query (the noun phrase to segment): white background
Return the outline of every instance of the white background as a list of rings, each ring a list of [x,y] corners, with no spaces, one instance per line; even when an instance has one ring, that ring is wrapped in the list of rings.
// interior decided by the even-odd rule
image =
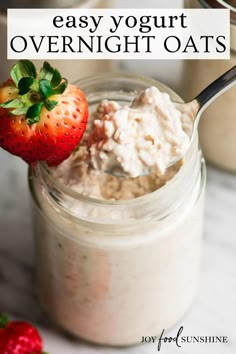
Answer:
[[[133,59],[173,59],[229,59],[229,10],[207,9],[156,9],[149,8],[145,9],[132,9],[132,15],[130,9],[56,9],[30,9],[8,9],[8,59],[39,59],[46,60],[58,59],[60,54],[60,59]],[[166,28],[155,28],[153,16],[166,18]],[[94,38],[93,53],[83,43],[79,54],[78,35],[91,46],[90,37]],[[67,28],[65,20],[73,14],[75,20],[75,27]],[[226,50],[222,51],[216,41],[218,37],[225,37]],[[63,53],[63,43],[62,38],[70,39],[72,51],[67,49]],[[80,15],[87,15],[88,23],[86,28],[80,28]],[[141,20],[143,15],[148,16],[150,20],[147,27],[142,28]],[[185,52],[185,47],[191,37],[194,42],[198,51],[193,51],[192,44]],[[178,17],[173,28],[169,28],[168,16]],[[138,51],[135,54],[133,42],[139,32]],[[209,43],[209,47],[207,51],[205,41],[200,39],[205,36],[213,36]],[[125,35],[130,36],[128,41],[133,43],[127,47],[129,51],[125,52]],[[111,17],[117,18],[122,17],[119,26],[115,27]],[[97,52],[98,48],[97,37],[102,38],[101,45],[101,51]],[[63,23],[55,26],[54,19],[63,18]],[[99,25],[95,27],[92,20],[95,16],[97,22],[100,15]],[[170,50],[165,50],[164,42],[169,38],[167,46]],[[106,49],[104,43],[109,38],[108,46],[111,50]],[[136,19],[137,23],[133,26],[132,16]],[[131,22],[125,23],[131,14]],[[183,25],[181,17],[183,14],[185,18]],[[36,46],[31,42],[32,38],[35,39]],[[49,38],[53,38],[51,47]],[[109,33],[111,28],[116,33]],[[148,47],[146,38],[150,39]],[[130,23],[132,27],[128,27]]]

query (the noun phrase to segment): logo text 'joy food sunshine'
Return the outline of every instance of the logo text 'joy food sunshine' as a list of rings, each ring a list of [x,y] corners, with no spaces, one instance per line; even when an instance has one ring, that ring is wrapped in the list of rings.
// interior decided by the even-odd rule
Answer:
[[[228,343],[228,337],[226,336],[211,336],[207,335],[195,336],[183,335],[184,328],[182,325],[175,336],[167,336],[166,337],[165,332],[164,328],[159,338],[158,336],[143,336],[141,342],[142,343],[156,343],[157,345],[157,350],[160,351],[162,347],[162,345],[169,344],[173,344],[180,348],[184,345],[187,344],[224,344]]]

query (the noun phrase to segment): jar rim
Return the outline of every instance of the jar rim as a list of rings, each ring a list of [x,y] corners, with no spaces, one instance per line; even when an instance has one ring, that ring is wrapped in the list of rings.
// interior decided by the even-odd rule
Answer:
[[[83,91],[83,86],[88,85],[95,82],[108,79],[129,79],[133,80],[137,82],[147,83],[147,85],[155,85],[157,84],[163,91],[167,91],[171,93],[171,95],[176,97],[179,101],[183,102],[183,99],[179,96],[180,95],[171,88],[158,80],[145,75],[141,75],[134,72],[129,72],[123,71],[119,70],[121,71],[113,71],[112,73],[104,72],[100,72],[99,74],[86,76],[80,79],[74,81],[73,84],[75,85],[79,84],[80,87]]]
[[[129,199],[115,200],[108,200],[98,199],[91,197],[85,195],[74,190],[58,180],[54,178],[50,172],[50,169],[45,162],[39,162],[39,166],[40,170],[47,174],[47,177],[54,186],[60,191],[75,200],[79,200],[87,203],[88,204],[96,205],[106,207],[112,207],[116,208],[123,206],[127,206],[135,204],[143,205],[150,202],[160,196],[165,192],[168,187],[169,190],[170,185],[174,187],[177,182],[181,177],[184,173],[185,167],[185,163],[168,182],[159,188],[154,191],[139,197]],[[97,75],[85,77],[72,83],[78,84],[83,91],[83,87],[93,84],[102,80],[105,81],[109,78],[109,80],[118,79],[116,80],[128,79],[144,83],[148,86],[157,86],[164,92],[170,93],[174,98],[180,102],[184,100],[172,89],[157,80],[147,77],[143,75],[137,75],[133,73],[128,73],[120,71],[121,72],[105,73],[101,73]],[[195,141],[195,138],[190,140],[190,146],[188,150],[190,150]]]

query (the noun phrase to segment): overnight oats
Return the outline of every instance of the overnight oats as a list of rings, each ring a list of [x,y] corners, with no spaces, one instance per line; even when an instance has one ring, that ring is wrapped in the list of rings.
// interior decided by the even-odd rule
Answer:
[[[140,92],[130,105],[121,105],[114,101],[103,100],[97,107],[91,118],[94,126],[88,136],[87,141],[90,163],[95,170],[100,170],[105,171],[114,175],[125,176],[134,178],[136,177],[150,174],[154,172],[160,176],[163,176],[168,166],[181,159],[189,147],[189,136],[184,130],[184,122],[182,123],[182,113],[177,109],[167,93],[160,92],[157,87],[150,87]]]
[[[181,100],[173,91],[156,81],[134,75],[113,74],[88,78],[79,82],[80,89],[84,92],[89,104],[90,117],[83,139],[71,156],[57,167],[48,167],[43,163],[38,164],[34,172],[30,172],[30,187],[34,202],[34,216],[36,275],[37,293],[42,308],[58,326],[72,334],[97,343],[109,345],[127,345],[141,342],[143,335],[157,335],[180,320],[193,302],[198,283],[200,262],[205,179],[205,168],[199,148],[197,134],[190,144],[180,115],[171,102]],[[117,171],[125,173],[127,178],[115,176]],[[175,164],[170,165],[174,158]],[[156,117],[162,117],[159,122]]]

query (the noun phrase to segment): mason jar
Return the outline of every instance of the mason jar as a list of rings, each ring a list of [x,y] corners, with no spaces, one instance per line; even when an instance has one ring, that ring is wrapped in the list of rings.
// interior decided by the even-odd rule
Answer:
[[[199,131],[200,141],[205,158],[213,164],[221,168],[234,172],[236,172],[236,119],[235,115],[236,109],[236,87],[233,87],[215,100],[205,111],[199,125]],[[186,101],[193,99],[200,91],[217,78],[236,64],[236,0],[221,1],[209,0],[185,0],[185,8],[219,8],[224,6],[231,9],[231,23],[230,27],[231,35],[231,51],[229,60],[194,60],[184,61],[182,86],[179,91]]]
[[[29,0],[23,0],[19,2],[19,0],[8,0],[1,2],[0,9],[0,34],[1,32],[0,49],[1,57],[0,64],[0,82],[8,79],[10,70],[16,61],[7,59],[7,8],[54,8],[81,9],[86,8],[90,9],[103,8],[111,8],[113,5],[113,0],[37,0],[33,1]],[[55,60],[50,60],[50,63],[60,71],[63,77],[66,77],[69,81],[73,81],[75,78],[84,77],[90,75],[97,74],[100,72],[111,71],[116,64],[110,60],[80,60],[78,66],[78,61],[69,59],[65,60],[59,59]],[[42,66],[44,60],[35,60],[34,62],[38,69]]]
[[[163,329],[169,329],[181,319],[193,302],[198,284],[200,266],[205,180],[205,168],[196,134],[184,159],[183,165],[170,181],[158,190],[140,197],[126,200],[99,200],[80,194],[58,180],[45,164],[40,163],[34,172],[30,171],[29,182],[34,208],[35,259],[36,265],[36,285],[39,302],[43,310],[55,324],[71,334],[99,344],[123,346],[141,342],[143,336],[159,335]],[[151,86],[155,86],[162,91],[168,93],[174,101],[181,101],[180,97],[169,88],[157,81],[143,77],[125,74],[104,74],[79,81],[80,88],[85,92],[91,111],[103,99],[114,100],[122,104],[131,102],[137,92]]]

